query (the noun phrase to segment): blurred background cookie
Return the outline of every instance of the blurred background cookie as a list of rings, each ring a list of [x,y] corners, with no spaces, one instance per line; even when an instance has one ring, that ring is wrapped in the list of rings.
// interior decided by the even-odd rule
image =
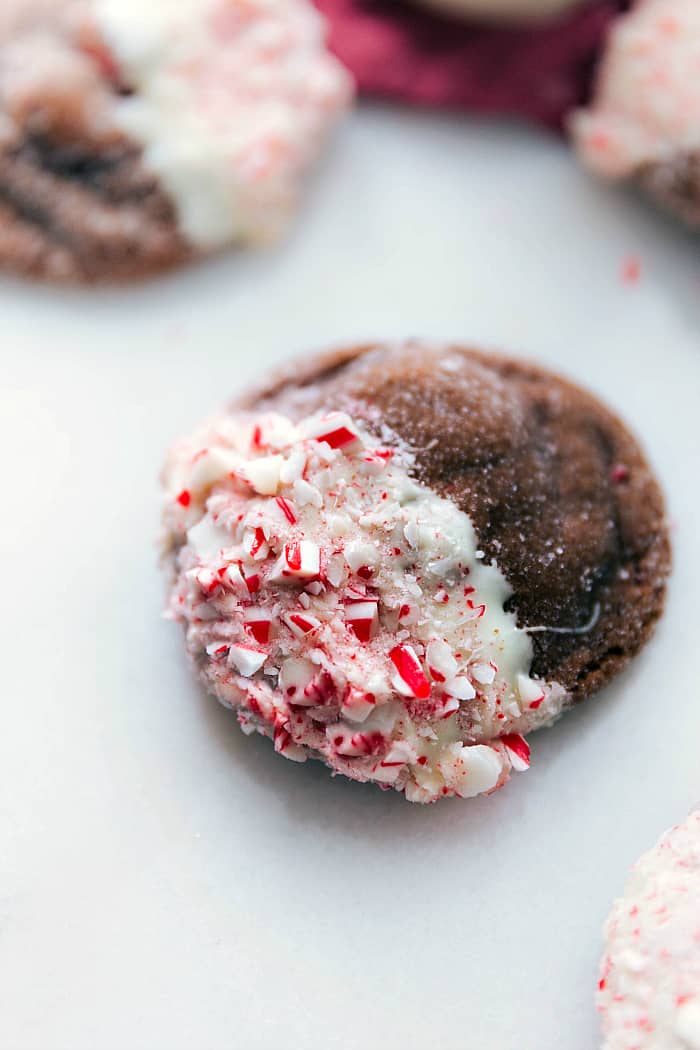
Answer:
[[[614,24],[602,60],[591,106],[575,115],[571,122],[572,133],[581,159],[594,173],[613,180],[636,180],[663,206],[694,227],[700,226],[700,4],[695,0],[639,0],[631,12]]]
[[[423,5],[464,17],[488,20],[537,20],[556,16],[577,5],[581,5],[586,0],[419,0]]]
[[[306,0],[288,0],[274,5],[258,0],[150,0],[8,0],[0,14],[0,266],[55,280],[128,279],[175,265],[192,256],[221,249],[229,244],[266,242],[281,235],[294,211],[303,179],[332,123],[351,101],[351,78],[325,50],[321,18]]]
[[[605,1039],[602,1050],[698,1050],[700,1046],[700,812],[698,808],[682,823],[667,832],[635,865],[624,894],[615,904],[605,928],[606,952],[601,965],[598,1002]]]
[[[329,46],[353,74],[362,94],[393,99],[404,103],[463,111],[484,116],[520,117],[561,131],[567,112],[588,100],[592,73],[607,28],[628,3],[624,0],[495,0],[315,0],[329,22]]]

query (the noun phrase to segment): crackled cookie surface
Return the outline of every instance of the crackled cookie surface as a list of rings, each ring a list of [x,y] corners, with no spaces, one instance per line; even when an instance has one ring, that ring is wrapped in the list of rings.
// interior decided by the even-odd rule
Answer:
[[[276,750],[292,759],[321,758],[337,773],[401,790],[414,802],[490,792],[530,763],[525,733],[551,722],[567,705],[608,679],[642,643],[661,610],[668,553],[660,495],[636,445],[621,425],[588,395],[538,369],[453,348],[438,349],[411,345],[369,347],[319,358],[240,402],[172,449],[165,474],[165,551],[172,573],[169,613],[185,625],[188,653],[211,691],[236,711],[243,730],[272,736]]]
[[[604,1050],[700,1050],[700,810],[696,810],[686,821],[665,834],[653,849],[643,856],[636,865],[624,895],[616,903],[606,925],[606,952],[601,967],[598,1001],[605,1039]]]
[[[57,279],[101,279],[134,277],[231,244],[270,240],[283,232],[298,199],[303,179],[336,117],[350,103],[350,77],[325,50],[322,21],[308,0],[155,0],[145,5],[131,0],[10,0],[0,13],[0,261],[8,268]]]
[[[692,225],[700,225],[700,10],[697,0],[641,0],[614,26],[601,64],[596,92],[590,108],[574,116],[571,129],[581,158],[594,172],[612,179],[637,178],[660,202]]]

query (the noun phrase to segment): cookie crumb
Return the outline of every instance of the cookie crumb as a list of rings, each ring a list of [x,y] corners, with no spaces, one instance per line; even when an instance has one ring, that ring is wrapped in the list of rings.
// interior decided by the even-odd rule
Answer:
[[[623,258],[620,265],[620,278],[623,284],[627,286],[634,286],[638,284],[641,278],[642,270],[641,261],[637,255],[628,255]]]

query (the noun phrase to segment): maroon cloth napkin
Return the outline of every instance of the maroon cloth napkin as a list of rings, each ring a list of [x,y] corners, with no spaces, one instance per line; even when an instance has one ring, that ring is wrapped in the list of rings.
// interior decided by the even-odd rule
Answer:
[[[606,32],[614,17],[630,5],[628,0],[589,0],[580,7],[544,25],[506,28],[464,23],[412,7],[407,0],[314,0],[329,21],[329,42],[332,50],[354,74],[361,92],[427,106],[463,109],[480,114],[521,116],[559,129],[567,111],[586,100],[597,56]]]

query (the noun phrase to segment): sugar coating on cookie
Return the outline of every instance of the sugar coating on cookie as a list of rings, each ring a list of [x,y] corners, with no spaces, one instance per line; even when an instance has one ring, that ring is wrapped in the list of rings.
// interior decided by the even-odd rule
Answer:
[[[172,205],[174,231],[194,252],[214,250],[232,242],[265,242],[283,233],[298,200],[304,178],[332,125],[350,103],[353,87],[348,73],[325,49],[323,22],[309,0],[43,0],[10,0],[0,13],[0,149],[6,152],[0,177],[8,183],[7,199],[20,201],[14,223],[34,212],[49,215],[37,225],[53,228],[62,224],[59,196],[89,191],[82,205],[103,206],[102,226],[117,213],[125,224],[145,217],[136,211],[146,196],[148,175],[164,198],[152,206],[162,228],[170,221],[167,211]],[[117,162],[129,148],[147,175],[125,177]],[[71,215],[73,241],[94,234]],[[183,254],[176,245],[169,245],[161,255]],[[70,166],[78,148],[84,161]]]
[[[552,721],[567,701],[566,691],[555,683],[531,679],[532,642],[504,606],[512,591],[496,564],[487,564],[468,515],[412,477],[413,451],[376,419],[370,429],[347,413],[333,410],[295,421],[275,412],[233,412],[212,421],[172,450],[165,473],[165,551],[173,572],[168,614],[185,625],[188,654],[217,699],[236,710],[242,730],[272,737],[277,752],[295,761],[320,757],[336,773],[403,791],[410,801],[431,802],[445,796],[469,797],[492,791],[529,766],[529,748],[522,734]]]
[[[598,1003],[605,1038],[604,1050],[700,1050],[700,810],[695,810],[686,821],[665,834],[653,849],[644,855],[636,865],[624,895],[616,903],[606,925],[606,953],[601,964]]]
[[[695,0],[640,0],[629,14],[619,19],[611,32],[600,70],[594,99],[590,107],[574,115],[571,125],[576,146],[584,162],[597,173],[612,178],[622,178],[634,175],[647,166],[662,164],[695,154],[700,148],[700,4]]]

